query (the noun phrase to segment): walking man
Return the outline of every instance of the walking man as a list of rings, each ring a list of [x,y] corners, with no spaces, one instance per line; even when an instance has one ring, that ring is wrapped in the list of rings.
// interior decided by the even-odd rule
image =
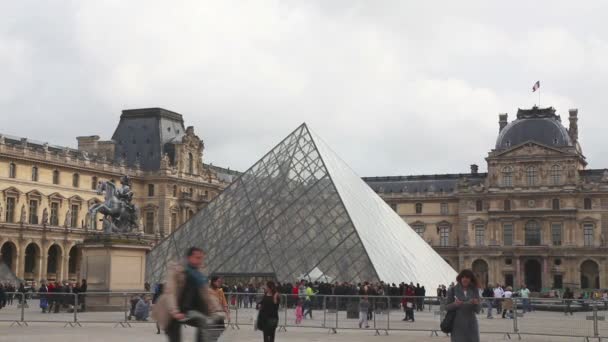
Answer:
[[[181,324],[197,327],[197,342],[205,342],[209,341],[207,333],[207,318],[210,302],[209,298],[208,279],[200,270],[204,261],[204,253],[200,248],[192,247],[187,250],[185,260],[178,264],[173,264],[169,266],[166,283],[163,293],[153,309],[154,318],[158,321],[159,325],[168,335],[169,342],[181,342]]]

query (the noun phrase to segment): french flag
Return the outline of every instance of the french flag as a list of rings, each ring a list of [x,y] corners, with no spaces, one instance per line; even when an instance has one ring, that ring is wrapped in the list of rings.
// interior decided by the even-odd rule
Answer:
[[[534,92],[540,88],[540,81],[536,81],[536,83],[534,84],[532,89],[533,91]]]

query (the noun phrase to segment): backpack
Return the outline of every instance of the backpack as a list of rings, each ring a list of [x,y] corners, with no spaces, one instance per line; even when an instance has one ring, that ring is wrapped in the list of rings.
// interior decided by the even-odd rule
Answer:
[[[447,334],[452,332],[456,315],[456,310],[449,310],[444,317],[444,318],[440,324],[440,327],[441,331]],[[451,300],[453,303],[455,300],[454,290],[452,288],[448,293],[448,298],[449,296],[448,302]]]

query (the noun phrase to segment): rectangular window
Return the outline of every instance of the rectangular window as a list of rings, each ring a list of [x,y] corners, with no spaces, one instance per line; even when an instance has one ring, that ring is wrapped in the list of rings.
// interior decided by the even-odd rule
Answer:
[[[152,211],[147,211],[146,214],[145,227],[144,227],[146,235],[147,234],[154,234],[154,212]]]
[[[508,200],[504,200],[504,211],[511,211],[511,201],[507,199]]]
[[[561,246],[562,244],[562,224],[560,223],[552,223],[551,226],[552,242],[554,246]]]
[[[507,223],[503,224],[503,242],[505,246],[512,246],[513,244],[513,224],[511,223]]]
[[[477,200],[476,203],[476,211],[479,212],[483,211],[483,201],[481,200]]]
[[[15,198],[9,196],[6,200],[6,215],[5,213],[6,222],[10,223],[15,222],[14,220],[15,202]]]
[[[38,201],[36,200],[30,200],[29,203],[29,223],[32,224],[38,224]]]
[[[391,208],[392,210],[393,208],[393,211],[397,212],[397,204],[395,203],[391,203],[389,204]]]
[[[476,245],[479,246],[483,246],[485,242],[485,226],[482,224],[477,224],[479,225],[475,225],[475,237]]]
[[[448,247],[449,245],[449,227],[440,227],[440,246],[443,247]]]
[[[449,210],[448,203],[441,203],[440,206],[440,211],[441,215],[447,215],[449,214]]]
[[[584,227],[584,246],[589,247],[589,246],[593,246],[594,225],[592,224],[584,224],[583,229]]]
[[[592,202],[591,198],[585,198],[584,201],[584,209],[587,210],[591,210],[592,208]]]
[[[148,184],[148,196],[152,197],[153,196],[154,196],[155,189],[154,188],[154,184]]]
[[[79,221],[78,223],[79,215],[79,205],[73,204],[71,207],[71,227],[75,228],[79,226]]]
[[[51,203],[50,218],[50,225],[57,226],[59,225],[59,220],[58,216],[59,208],[59,203],[57,202],[53,202]]]
[[[423,207],[422,203],[416,203],[415,206],[415,212],[416,214],[420,214],[422,213],[422,209]]]

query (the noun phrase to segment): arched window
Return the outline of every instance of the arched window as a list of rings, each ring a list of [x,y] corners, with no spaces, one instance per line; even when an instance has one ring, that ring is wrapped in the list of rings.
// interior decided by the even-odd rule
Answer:
[[[525,245],[530,246],[537,246],[541,244],[541,233],[540,228],[538,222],[534,221],[528,221],[525,226]]]
[[[92,190],[96,190],[97,189],[98,179],[96,176],[93,176],[91,180],[91,188]]]
[[[73,187],[79,187],[79,175],[78,173],[74,173],[72,179],[72,183]]]
[[[189,174],[193,174],[194,172],[194,159],[192,153],[189,153],[188,156],[188,172]]]
[[[9,178],[16,178],[16,164],[12,162],[9,165]]]
[[[553,200],[552,198],[552,209],[555,210],[560,210],[560,200],[558,198],[554,198]]]
[[[553,165],[551,168],[550,173],[551,181],[552,185],[559,185],[561,182],[561,167],[558,165]]]
[[[530,186],[535,186],[537,183],[537,178],[538,176],[536,167],[532,166],[531,166],[526,169],[526,173],[527,185]]]
[[[38,168],[37,166],[33,166],[32,169],[32,173],[31,177],[32,181],[33,181],[37,182],[39,177],[38,176]]]
[[[512,180],[513,172],[511,167],[509,166],[502,168],[502,180],[503,186],[507,187],[511,187],[512,185]]]
[[[509,199],[505,199],[507,200],[504,200],[504,211],[511,211],[511,201]]]
[[[58,170],[54,170],[53,173],[53,184],[59,184],[60,175]]]
[[[422,209],[423,207],[422,203],[416,203],[415,206],[415,212],[416,214],[420,214],[422,213]]]

